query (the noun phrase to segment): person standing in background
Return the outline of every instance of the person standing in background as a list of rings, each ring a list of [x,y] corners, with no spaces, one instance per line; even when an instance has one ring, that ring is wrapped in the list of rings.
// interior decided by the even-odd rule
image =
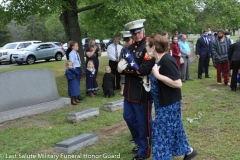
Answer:
[[[101,48],[100,44],[96,45],[96,43],[95,39],[91,39],[89,42],[89,45],[87,49],[86,50],[86,69],[87,67],[88,61],[92,60],[94,63],[95,71],[95,75],[97,79],[99,65],[99,61],[98,57],[101,56]]]
[[[202,79],[202,75],[203,69],[204,67],[205,77],[206,78],[210,78],[209,73],[209,64],[211,52],[211,44],[212,46],[210,39],[208,39],[208,31],[206,30],[205,29],[202,33],[202,37],[201,37],[197,40],[196,47],[196,55],[199,60],[198,67],[198,79]]]
[[[185,82],[185,80],[193,80],[190,77],[190,70],[189,72],[190,63],[189,59],[190,55],[190,48],[188,42],[186,41],[187,37],[185,34],[182,34],[181,39],[179,42],[180,49],[181,53],[181,57],[183,58],[184,62],[182,65],[181,70],[181,76],[182,82]]]
[[[240,68],[240,39],[237,39],[239,40],[235,43],[231,45],[230,46],[228,53],[228,57],[230,62],[231,62],[231,67],[229,67],[233,70],[232,75],[230,87],[232,91],[236,91],[237,87],[237,75]]]
[[[130,31],[121,31],[121,33],[123,36],[123,40],[125,43],[125,47],[127,47],[133,43],[132,36],[130,33]],[[121,81],[121,89],[120,94],[123,95],[125,80],[125,75],[123,74],[120,75]],[[122,57],[123,59],[122,50],[120,56],[119,60],[121,60]]]
[[[111,69],[111,73],[115,76],[114,90],[115,89],[119,90],[120,88],[120,75],[117,71],[117,66],[119,61],[120,55],[122,48],[122,46],[118,43],[120,42],[120,38],[119,37],[115,37],[114,39],[114,43],[110,44],[107,49],[107,55],[109,59],[109,65]]]
[[[225,31],[221,29],[220,31],[219,29],[217,33],[218,37],[213,45],[212,52],[214,57],[216,61],[217,77],[217,84],[221,85],[222,79],[221,73],[223,72],[224,79],[224,83],[225,85],[229,85],[229,66],[228,51],[231,44],[230,38],[229,40],[226,36],[224,36]]]
[[[79,85],[80,86],[80,82],[82,74],[81,63],[81,61],[79,53],[77,52],[79,48],[78,43],[74,41],[73,40],[70,44],[70,46],[72,49],[72,50],[69,54],[69,59],[73,64],[74,68],[79,72],[77,79],[78,79]],[[81,101],[84,99],[81,96],[81,89],[79,92],[79,95],[77,96],[79,101]],[[80,89],[80,87],[78,88]]]
[[[178,43],[178,39],[177,36],[173,36],[172,39],[172,44],[171,42],[170,47],[172,54],[172,55],[175,59],[177,63],[179,72],[179,74],[181,70],[180,65],[180,58],[181,56],[180,47]]]

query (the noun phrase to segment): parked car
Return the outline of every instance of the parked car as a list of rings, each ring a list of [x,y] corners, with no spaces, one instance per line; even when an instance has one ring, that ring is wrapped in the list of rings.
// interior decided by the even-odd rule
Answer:
[[[27,47],[32,44],[40,43],[42,41],[25,41],[21,42],[17,42],[9,43],[3,46],[0,50],[0,65],[3,62],[8,62],[12,63],[12,55],[14,51],[21,50]]]
[[[68,47],[68,43],[64,43],[63,46],[64,50],[67,51]]]
[[[59,46],[65,51],[63,44],[60,42],[51,42],[54,43],[54,44]]]
[[[114,38],[110,38],[108,42],[106,43],[106,47],[105,47],[107,51],[107,47],[114,42]]]
[[[44,42],[46,43],[33,44],[22,50],[23,51],[16,52],[12,55],[12,59],[14,63],[20,64],[24,63],[31,64],[35,63],[35,61],[39,60],[43,60],[50,61],[50,59],[54,59],[57,61],[61,61],[63,56],[65,55],[65,52],[62,47],[55,44],[51,42]]]

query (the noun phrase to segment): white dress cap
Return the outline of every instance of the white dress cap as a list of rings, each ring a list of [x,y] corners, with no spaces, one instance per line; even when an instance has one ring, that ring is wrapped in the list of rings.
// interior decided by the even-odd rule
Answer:
[[[143,23],[147,20],[145,19],[139,19],[141,20],[136,20],[128,23],[124,25],[128,30],[129,28],[130,33],[137,33],[141,31],[144,26]]]
[[[124,39],[125,38],[132,37],[131,33],[129,32],[131,31],[122,31],[119,33],[123,34]]]

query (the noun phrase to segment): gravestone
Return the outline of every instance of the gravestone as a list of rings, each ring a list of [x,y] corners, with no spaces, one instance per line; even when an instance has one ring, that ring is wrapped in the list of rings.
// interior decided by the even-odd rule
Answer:
[[[123,109],[123,99],[115,101],[112,102],[109,102],[104,104],[104,109],[108,111],[114,111],[118,110]]]
[[[94,144],[98,139],[98,135],[94,133],[85,133],[72,138],[70,138],[61,142],[56,143],[55,147],[55,151],[58,152],[68,154],[73,153],[73,152],[78,150],[78,151],[82,149],[87,146]]]
[[[89,119],[90,118],[94,117],[99,116],[99,108],[88,108],[90,109],[86,109],[70,113],[67,114],[67,120],[70,122],[78,122]]]
[[[63,98],[59,97],[57,88],[56,83],[54,72],[49,69],[35,69],[31,70],[27,69],[25,70],[19,70],[11,71],[3,73],[0,73],[0,116],[0,123],[7,120],[10,120],[25,116],[36,114],[63,107],[71,104],[69,98]]]

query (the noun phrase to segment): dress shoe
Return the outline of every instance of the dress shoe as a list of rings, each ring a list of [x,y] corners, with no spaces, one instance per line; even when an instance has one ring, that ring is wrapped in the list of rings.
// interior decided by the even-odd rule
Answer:
[[[191,81],[194,79],[191,78],[189,78],[185,80]]]
[[[135,146],[132,150],[133,153],[137,154],[138,152],[138,150],[139,146],[137,146],[139,145]]]
[[[197,150],[193,149],[193,150],[190,154],[186,155],[185,155],[183,160],[190,160],[195,157],[198,153],[197,154]]]
[[[205,78],[212,78],[209,76],[205,76]]]
[[[133,157],[132,160],[142,160],[147,158],[137,155]]]
[[[231,91],[236,91],[236,88],[231,88]]]
[[[198,79],[202,79],[202,77],[198,77]]]
[[[184,79],[181,80],[184,84],[185,80]]]
[[[81,97],[77,99],[80,101],[83,101],[84,99],[84,98],[80,96]]]
[[[73,105],[77,105],[77,102],[76,102],[74,97],[71,97],[71,104]]]

